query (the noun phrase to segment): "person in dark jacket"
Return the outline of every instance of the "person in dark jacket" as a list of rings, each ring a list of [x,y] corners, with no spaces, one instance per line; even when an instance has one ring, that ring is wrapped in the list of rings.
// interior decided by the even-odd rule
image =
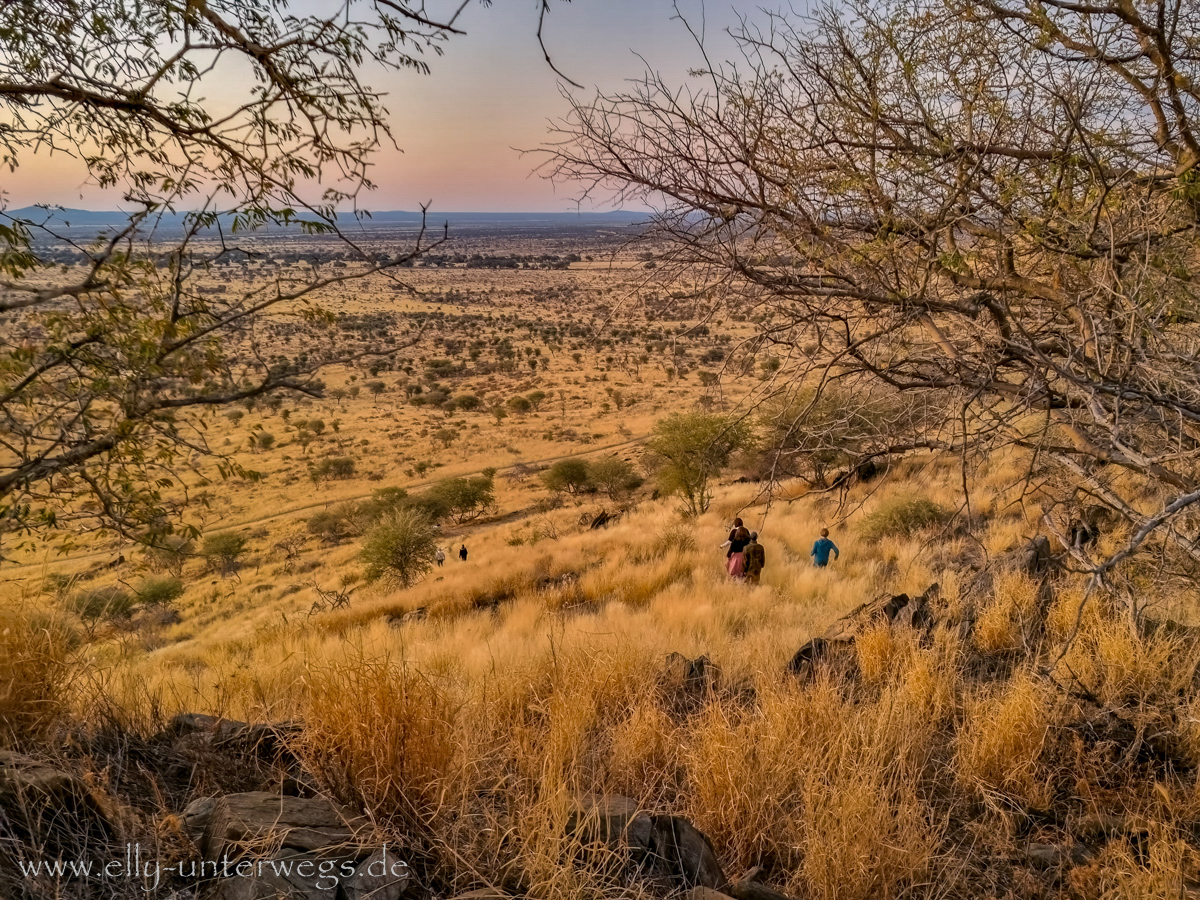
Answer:
[[[743,551],[746,580],[753,585],[760,582],[761,573],[765,565],[765,550],[762,545],[757,542],[757,532],[751,532],[749,542]]]
[[[461,546],[458,554],[461,561],[465,562],[467,561],[468,553],[467,549],[464,544]]]
[[[727,570],[729,575],[734,578],[742,578],[744,573],[744,548],[750,543],[750,532],[744,526],[741,518],[735,518],[727,543]]]

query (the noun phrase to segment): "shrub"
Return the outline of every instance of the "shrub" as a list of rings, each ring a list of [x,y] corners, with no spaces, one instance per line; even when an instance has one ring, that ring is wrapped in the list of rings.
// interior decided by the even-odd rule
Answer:
[[[185,535],[165,535],[143,546],[143,554],[147,567],[154,573],[167,572],[177,577],[181,575],[184,564],[194,551],[193,541]]]
[[[167,577],[163,578],[148,578],[137,588],[137,598],[141,603],[152,606],[165,606],[170,604],[181,597],[185,590],[182,580],[174,577]]]
[[[40,741],[65,712],[69,684],[76,671],[72,654],[79,644],[79,637],[61,615],[4,605],[0,607],[0,747],[21,747],[25,744]]]
[[[868,540],[876,541],[888,536],[907,537],[922,529],[940,524],[945,519],[945,512],[935,503],[926,497],[914,496],[900,496],[885,501],[873,512],[864,518],[860,527],[860,533]]]
[[[451,478],[440,482],[419,498],[416,502],[423,505],[427,513],[442,513],[434,519],[449,515],[459,524],[476,519],[494,504],[494,469],[477,476]]]
[[[587,461],[580,459],[571,458],[558,461],[541,474],[541,480],[548,489],[557,493],[579,494],[592,490],[593,486]]]
[[[515,396],[508,399],[506,403],[507,408],[518,415],[523,415],[531,411],[533,407],[532,403],[526,398],[521,396]]]
[[[589,462],[587,469],[590,480],[598,490],[604,493],[612,500],[625,495],[641,486],[645,480],[634,471],[632,464],[618,456],[608,456]]]
[[[138,598],[120,586],[112,585],[79,591],[69,596],[66,601],[66,607],[84,619],[90,621],[123,619],[128,617]]]
[[[206,536],[201,547],[200,555],[205,558],[210,569],[223,575],[235,573],[247,548],[247,538],[235,532],[230,531]]]
[[[673,414],[655,424],[652,435],[646,445],[657,465],[656,476],[662,493],[680,495],[684,500],[684,511],[692,517],[707,511],[711,498],[710,482],[729,462],[730,457],[735,450],[753,445],[753,435],[742,420],[731,417],[698,412]]]
[[[367,534],[359,554],[364,564],[364,576],[367,582],[392,581],[405,588],[414,584],[432,568],[437,547],[436,534],[429,519],[417,510],[405,509],[391,514],[376,524]]]

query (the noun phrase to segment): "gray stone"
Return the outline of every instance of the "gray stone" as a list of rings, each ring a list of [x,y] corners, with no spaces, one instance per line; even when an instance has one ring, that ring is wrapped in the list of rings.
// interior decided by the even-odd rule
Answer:
[[[360,862],[353,876],[344,885],[344,900],[399,900],[409,887],[412,881],[412,874],[402,856],[393,851],[389,851],[385,846]]]
[[[86,784],[74,774],[22,754],[0,750],[0,820],[6,820],[18,839],[26,840],[48,852],[72,852],[90,843],[106,841],[115,835],[115,830]]]
[[[620,795],[609,795],[587,794],[580,798],[568,818],[566,832],[584,844],[604,844],[615,850],[620,845],[625,829],[641,808],[637,801]]]
[[[218,799],[217,797],[206,797],[192,801],[184,810],[181,816],[184,829],[194,844],[200,845]]]
[[[361,845],[357,836],[365,827],[366,822],[323,798],[302,798],[263,792],[249,792],[223,796],[217,800],[210,814],[200,842],[200,851],[204,859],[218,859],[227,853],[232,856],[239,851],[260,847],[271,846],[304,852]]]
[[[228,876],[216,879],[208,900],[276,900],[281,897],[290,900],[339,900],[339,886],[355,875],[354,857],[315,853],[305,853],[283,850],[268,857],[230,862],[228,866]]]

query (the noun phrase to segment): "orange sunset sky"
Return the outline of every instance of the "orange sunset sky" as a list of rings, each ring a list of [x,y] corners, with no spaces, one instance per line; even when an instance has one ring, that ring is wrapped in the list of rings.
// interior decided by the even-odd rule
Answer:
[[[560,81],[543,60],[536,38],[538,0],[498,0],[489,8],[472,4],[458,21],[467,34],[451,38],[442,57],[431,57],[432,74],[369,72],[367,82],[387,92],[394,132],[403,152],[379,152],[373,177],[379,188],[361,204],[373,210],[411,209],[431,200],[435,211],[567,211],[575,209],[571,188],[552,185],[531,172],[537,161],[513,148],[534,148],[548,140],[547,122],[568,112]],[[689,80],[688,69],[703,65],[703,59],[670,0],[577,0],[555,3],[544,28],[547,45],[561,71],[585,87],[583,94],[619,89],[623,81],[639,77],[649,66],[679,85]],[[3,203],[9,210],[40,202],[87,209],[111,209],[120,206],[119,193],[106,194],[89,185],[83,165],[65,156],[25,155],[16,173],[0,172]],[[763,5],[745,0],[678,0],[678,8],[697,29],[704,23],[706,43],[715,60],[731,57],[736,49],[724,30]],[[429,2],[428,9],[436,11],[440,3]]]

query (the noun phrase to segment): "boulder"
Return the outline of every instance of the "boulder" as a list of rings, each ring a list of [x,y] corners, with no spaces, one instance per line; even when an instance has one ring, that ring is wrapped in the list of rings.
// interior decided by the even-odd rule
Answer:
[[[721,675],[719,668],[704,654],[692,660],[676,651],[666,657],[665,666],[658,679],[659,694],[668,708],[677,713],[688,713],[696,711],[719,687]]]
[[[216,800],[208,814],[198,845],[203,858],[211,860],[259,847],[271,846],[300,852],[323,851],[346,848],[362,849],[357,835],[365,829],[366,821],[324,798],[303,798],[264,792],[248,792],[223,796]],[[194,804],[189,808],[197,820],[204,812]]]
[[[346,882],[343,889],[343,900],[399,900],[413,884],[412,873],[404,859],[384,846],[360,862],[353,875]]]
[[[52,856],[77,852],[82,847],[107,841],[114,836],[115,830],[86,784],[77,776],[57,767],[14,752],[0,751],[0,819],[6,822],[18,840],[28,843],[41,854]]]
[[[225,875],[214,880],[212,890],[207,895],[208,900],[278,900],[283,897],[292,900],[340,900],[339,888],[344,881],[351,880],[356,873],[356,865],[352,856],[338,856],[325,853],[305,853],[289,850],[282,850],[267,857],[230,862]]]
[[[287,739],[300,731],[302,725],[294,722],[272,723],[250,723],[203,714],[191,713],[181,713],[172,719],[166,730],[167,735],[172,738],[189,738],[217,749],[233,751],[263,758],[281,756],[288,754]]]
[[[617,795],[587,795],[580,799],[567,824],[567,832],[587,848],[601,848],[608,852],[628,854],[631,872],[663,883],[671,889],[690,888],[698,886],[721,890],[727,886],[727,881],[708,838],[684,818],[663,814],[652,814],[640,808],[635,800]]]

